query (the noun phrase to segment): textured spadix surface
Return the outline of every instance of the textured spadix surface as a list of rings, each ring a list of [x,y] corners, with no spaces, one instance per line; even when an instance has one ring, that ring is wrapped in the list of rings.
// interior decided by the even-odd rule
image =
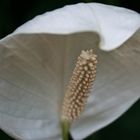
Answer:
[[[61,140],[61,133],[60,122],[62,103],[68,82],[72,73],[76,59],[82,50],[94,49],[98,56],[98,69],[95,84],[90,96],[85,110],[78,121],[73,123],[71,129],[71,133],[74,139],[78,140],[82,139],[112,122],[128,109],[133,103],[137,101],[140,96],[140,74],[139,76],[140,67],[140,15],[134,12],[126,9],[94,3],[92,4],[80,4],[68,6],[51,12],[49,12],[30,21],[19,28],[12,34],[6,37],[0,41],[0,127],[6,132],[17,139],[28,140]],[[98,46],[104,50],[108,50],[108,52],[100,50]]]

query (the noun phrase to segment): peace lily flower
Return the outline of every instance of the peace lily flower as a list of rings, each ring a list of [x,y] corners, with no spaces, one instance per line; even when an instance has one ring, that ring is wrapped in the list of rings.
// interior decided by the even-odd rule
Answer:
[[[140,66],[140,15],[133,11],[123,8],[95,3],[89,3],[87,4],[81,3],[76,5],[66,6],[63,8],[46,13],[37,17],[21,26],[14,32],[0,41],[0,128],[13,137],[17,139],[28,140],[62,140],[61,125],[63,100],[65,95],[70,78],[74,69],[77,58],[84,51],[92,49],[98,57],[97,58],[98,62],[97,67],[96,79],[90,93],[84,111],[80,114],[79,118],[72,122],[69,130],[74,140],[80,140],[111,123],[121,115],[132,105],[139,99],[140,95],[140,74],[139,76]]]

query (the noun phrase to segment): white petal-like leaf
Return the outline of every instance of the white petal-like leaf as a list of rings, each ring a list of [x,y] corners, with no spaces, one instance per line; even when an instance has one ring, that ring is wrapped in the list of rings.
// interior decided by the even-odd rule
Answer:
[[[89,99],[86,109],[79,121],[73,124],[71,131],[72,134],[75,139],[81,139],[103,127],[111,122],[121,115],[125,111],[139,98],[138,92],[139,88],[138,83],[140,78],[137,73],[140,70],[139,59],[140,61],[138,44],[140,43],[138,36],[139,32],[120,48],[117,49],[111,52],[106,52],[102,51],[98,48],[99,44],[103,50],[111,50],[117,47],[129,38],[140,26],[140,18],[138,14],[132,11],[126,9],[103,5],[94,3],[95,4],[79,4],[65,7],[52,12],[48,12],[42,16],[39,16],[19,28],[13,33],[0,41],[0,127],[10,135],[18,139],[27,140],[61,140],[61,135],[60,120],[63,97],[70,77],[74,68],[74,64],[82,49],[93,49],[98,53],[99,63],[97,77],[93,92]],[[114,15],[118,20],[114,22]]]

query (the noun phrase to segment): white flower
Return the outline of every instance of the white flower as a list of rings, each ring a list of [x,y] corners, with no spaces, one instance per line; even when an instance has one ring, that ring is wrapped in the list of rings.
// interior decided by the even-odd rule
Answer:
[[[72,124],[70,132],[75,140],[80,140],[111,123],[116,119],[138,100],[140,96],[140,41],[140,15],[133,11],[127,9],[94,3],[85,4],[81,3],[75,5],[67,6],[52,12],[48,12],[43,15],[39,16],[28,22],[19,28],[13,33],[0,41],[0,128],[15,138],[25,140],[62,140],[61,135],[60,122],[62,103],[66,88],[72,72],[77,57],[83,49],[94,49],[98,56],[98,67],[97,76],[93,90],[88,100],[85,110],[77,121]]]

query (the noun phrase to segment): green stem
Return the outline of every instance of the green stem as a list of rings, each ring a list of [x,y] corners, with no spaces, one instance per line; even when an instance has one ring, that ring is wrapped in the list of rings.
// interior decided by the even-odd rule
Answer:
[[[68,121],[64,120],[63,120],[61,125],[62,127],[62,134],[63,140],[69,140],[69,127],[70,125]]]

